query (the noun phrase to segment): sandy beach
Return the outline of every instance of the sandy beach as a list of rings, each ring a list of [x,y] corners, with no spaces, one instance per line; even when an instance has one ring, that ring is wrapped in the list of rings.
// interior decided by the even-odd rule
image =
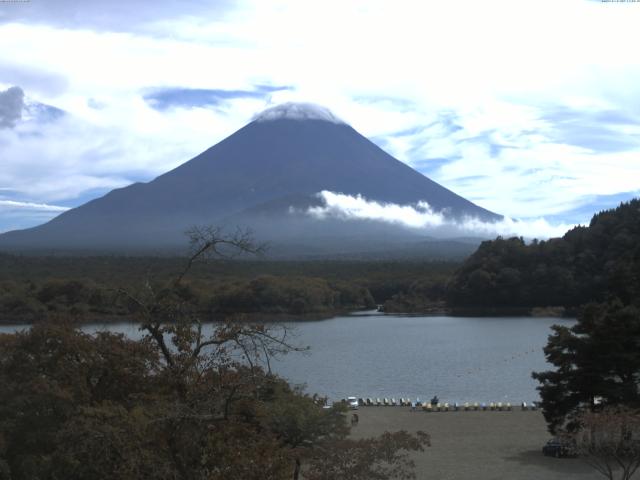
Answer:
[[[550,437],[540,411],[487,411],[411,412],[410,407],[359,407],[359,424],[352,429],[352,438],[360,438],[378,435],[386,431],[406,430],[412,432],[423,430],[431,435],[432,446],[414,457],[418,479],[432,479],[436,480],[463,479],[481,480],[500,479],[549,480],[579,479],[590,480],[602,477],[579,459],[544,457],[541,452],[542,447]]]

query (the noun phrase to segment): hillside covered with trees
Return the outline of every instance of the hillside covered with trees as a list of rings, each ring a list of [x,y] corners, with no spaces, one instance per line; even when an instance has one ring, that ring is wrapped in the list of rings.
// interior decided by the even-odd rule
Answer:
[[[616,208],[595,214],[588,227],[577,227],[566,233],[563,237],[542,241],[535,240],[527,245],[522,238],[500,238],[482,243],[476,252],[468,258],[453,276],[447,287],[446,296],[447,303],[454,308],[489,309],[496,307],[510,308],[558,306],[571,310],[589,302],[600,302],[615,297],[625,304],[640,302],[640,199],[635,199]]]

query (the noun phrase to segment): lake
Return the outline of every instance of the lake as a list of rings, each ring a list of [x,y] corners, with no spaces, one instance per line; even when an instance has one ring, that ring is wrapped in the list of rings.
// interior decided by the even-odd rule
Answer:
[[[529,402],[540,399],[530,372],[549,369],[542,352],[553,324],[572,325],[576,320],[553,318],[514,317],[486,317],[478,318],[435,316],[411,316],[361,312],[320,321],[288,322],[283,323],[295,332],[295,344],[312,347],[308,353],[291,353],[271,363],[274,370],[294,383],[306,383],[308,390],[337,399],[352,395],[359,397],[408,397],[426,400],[435,395],[447,402]],[[88,333],[102,329],[122,332],[133,338],[139,337],[137,326],[128,322],[104,325],[92,324],[83,327]],[[25,326],[0,326],[0,332],[10,332]]]

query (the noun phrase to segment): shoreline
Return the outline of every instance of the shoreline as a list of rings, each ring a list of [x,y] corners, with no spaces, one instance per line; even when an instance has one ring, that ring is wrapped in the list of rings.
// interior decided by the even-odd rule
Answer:
[[[227,319],[234,318],[241,322],[252,323],[263,323],[299,322],[320,321],[340,316],[345,316],[355,313],[371,311],[372,310],[337,310],[329,312],[317,312],[301,314],[277,313],[261,313],[257,312],[247,313],[238,313],[211,315],[202,321],[203,324],[221,322]],[[74,324],[81,325],[97,324],[140,323],[139,320],[133,319],[129,316],[109,315],[103,315],[93,314],[75,318],[41,319],[35,321],[31,319],[0,319],[0,326],[19,325],[32,325],[49,321],[51,322],[62,321]]]
[[[422,310],[400,309],[387,309],[386,307],[382,313],[395,314],[407,314],[423,316],[441,316],[464,317],[511,317],[509,316],[535,317],[574,318],[577,314],[577,308],[568,308],[560,306],[512,307],[439,307],[435,308],[427,308]]]
[[[317,312],[301,314],[279,313],[268,312],[264,313],[258,312],[211,315],[202,321],[203,324],[221,322],[227,319],[234,318],[240,322],[253,323],[280,323],[284,322],[301,323],[328,320],[336,317],[354,315],[370,314],[382,316],[392,316],[439,317],[458,317],[475,318],[498,317],[511,317],[550,318],[575,318],[576,311],[563,310],[561,315],[557,309],[535,307],[531,309],[467,309],[463,310],[449,309],[421,311],[379,311],[370,309],[350,310],[339,310],[327,312]],[[26,326],[51,321],[62,321],[80,325],[100,324],[139,323],[139,321],[127,316],[90,314],[86,314],[81,317],[37,320],[19,318],[15,319],[0,318],[0,326],[22,325]]]

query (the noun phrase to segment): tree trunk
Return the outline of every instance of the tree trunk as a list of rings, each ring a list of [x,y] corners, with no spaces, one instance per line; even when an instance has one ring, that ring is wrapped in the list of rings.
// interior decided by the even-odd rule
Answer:
[[[296,457],[295,462],[295,467],[293,475],[293,480],[299,480],[299,476],[301,467],[301,462],[299,457]]]

